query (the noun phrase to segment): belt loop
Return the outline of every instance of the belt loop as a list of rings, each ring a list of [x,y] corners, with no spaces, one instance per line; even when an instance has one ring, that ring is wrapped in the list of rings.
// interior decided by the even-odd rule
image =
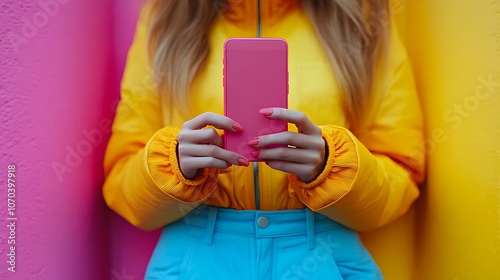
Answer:
[[[315,213],[311,210],[308,208],[305,209],[306,219],[307,235],[308,241],[308,245],[310,250],[315,248]]]
[[[208,206],[207,221],[207,229],[206,227],[207,232],[206,239],[207,245],[210,245],[212,243],[215,226],[217,220],[217,216],[218,208]]]

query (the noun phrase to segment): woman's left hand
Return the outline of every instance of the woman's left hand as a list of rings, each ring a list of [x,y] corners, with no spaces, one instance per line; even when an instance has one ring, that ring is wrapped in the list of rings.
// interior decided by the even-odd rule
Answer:
[[[310,182],[317,178],[323,170],[326,163],[326,144],[323,138],[321,129],[316,125],[302,112],[280,108],[265,108],[258,111],[267,118],[282,120],[296,125],[298,132],[284,132],[260,136],[247,142],[249,145],[260,150],[254,151],[252,155],[257,158],[264,160],[271,168],[294,174],[298,176],[304,182]],[[266,148],[271,145],[282,145],[282,147]]]

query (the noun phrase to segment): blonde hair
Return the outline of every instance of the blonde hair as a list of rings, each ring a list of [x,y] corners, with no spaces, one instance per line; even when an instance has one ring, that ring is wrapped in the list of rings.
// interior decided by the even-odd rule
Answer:
[[[362,117],[375,77],[375,69],[381,58],[385,56],[389,34],[388,4],[386,0],[299,0],[300,4],[314,26],[319,39],[336,75],[337,82],[342,93],[343,107],[349,125],[354,129]],[[162,92],[186,113],[188,106],[190,85],[197,74],[203,67],[209,52],[209,38],[210,30],[217,17],[227,10],[229,0],[189,0],[175,1],[153,0],[149,34],[149,48],[154,72],[163,74],[158,76]]]

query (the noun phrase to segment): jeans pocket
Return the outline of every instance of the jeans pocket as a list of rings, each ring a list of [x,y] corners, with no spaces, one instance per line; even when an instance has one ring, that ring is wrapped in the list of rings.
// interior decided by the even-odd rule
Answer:
[[[149,261],[145,274],[144,280],[176,280],[183,279],[183,274],[186,270],[187,263],[193,250],[193,237],[189,231],[189,227],[182,223],[173,223],[164,228]]]
[[[276,260],[277,275],[276,280],[300,280],[304,279],[313,280],[322,280],[326,279],[339,280],[343,280],[332,255],[330,248],[321,243],[321,240],[317,239],[316,241],[316,245],[313,249],[309,249],[306,237],[300,237],[303,241],[298,243],[298,236],[287,238],[280,238]]]
[[[342,279],[353,279],[351,280],[363,279],[378,280],[383,279],[382,275],[377,265],[361,241],[356,231],[347,228],[343,228],[332,231],[323,232],[316,235],[316,248],[323,248],[324,251],[328,251],[332,261],[340,274]]]

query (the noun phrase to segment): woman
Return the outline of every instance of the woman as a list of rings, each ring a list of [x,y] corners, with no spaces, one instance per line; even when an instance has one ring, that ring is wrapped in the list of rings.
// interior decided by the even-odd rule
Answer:
[[[103,190],[107,204],[132,224],[144,230],[163,229],[147,270],[146,279],[379,279],[383,276],[355,232],[381,227],[403,215],[418,196],[418,183],[422,180],[424,159],[418,148],[422,140],[422,122],[409,64],[396,32],[389,22],[388,4],[382,0],[360,1],[302,1],[286,0],[220,1],[204,0],[166,1],[157,0],[148,2],[141,15],[122,83],[121,97],[105,159],[106,179]],[[260,149],[259,156],[265,163],[251,165],[245,157],[223,149],[221,134],[226,130],[238,131],[245,128],[223,115],[222,62],[223,43],[228,37],[283,37],[289,45],[289,109],[263,107],[262,115],[291,123],[288,133],[260,137],[249,144]],[[263,148],[270,144],[284,144],[285,147]]]

